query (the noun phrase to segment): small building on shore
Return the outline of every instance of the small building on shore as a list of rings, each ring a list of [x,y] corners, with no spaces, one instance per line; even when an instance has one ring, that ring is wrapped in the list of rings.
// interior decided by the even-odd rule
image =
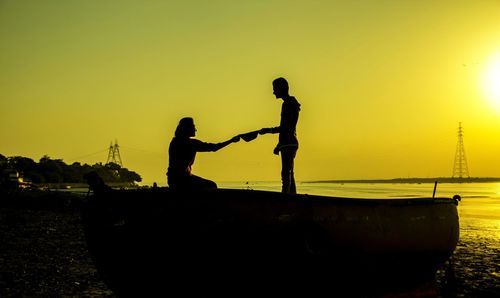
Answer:
[[[4,169],[2,172],[0,180],[0,186],[3,188],[18,189],[16,188],[23,189],[28,188],[32,186],[32,184],[30,181],[26,181],[24,178],[17,170],[13,169]]]

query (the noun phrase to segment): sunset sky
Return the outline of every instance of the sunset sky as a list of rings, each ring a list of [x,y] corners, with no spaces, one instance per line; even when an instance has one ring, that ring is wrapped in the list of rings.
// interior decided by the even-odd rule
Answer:
[[[37,161],[44,155],[70,162],[88,163],[106,162],[110,142],[117,140],[124,166],[139,173],[147,185],[155,181],[164,186],[168,162],[168,146],[180,117],[191,116],[196,121],[198,139],[209,142],[222,142],[237,134],[279,124],[281,102],[272,95],[272,80],[280,75],[288,79],[291,93],[303,105],[297,129],[300,146],[296,160],[295,175],[298,182],[307,180],[452,176],[458,125],[462,121],[466,155],[471,177],[500,176],[500,1],[341,1],[323,0],[284,1],[262,0],[245,1],[87,0],[0,0],[0,153],[6,156],[27,156]],[[278,181],[280,177],[280,159],[272,153],[278,135],[264,135],[249,143],[241,141],[214,153],[198,153],[192,173],[217,181]]]

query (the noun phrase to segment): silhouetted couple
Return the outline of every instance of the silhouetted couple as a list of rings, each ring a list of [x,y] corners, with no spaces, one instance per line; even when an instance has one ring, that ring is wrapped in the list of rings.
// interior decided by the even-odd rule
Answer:
[[[175,189],[183,189],[192,190],[217,188],[216,183],[210,180],[202,178],[192,174],[191,170],[197,152],[214,152],[240,140],[240,137],[244,138],[249,134],[244,134],[236,136],[224,142],[218,143],[207,143],[193,138],[196,134],[196,130],[194,120],[189,117],[181,119],[176,129],[174,138],[172,140],[169,147],[169,165],[167,175],[170,188]],[[298,147],[298,141],[296,135],[296,127],[300,109],[300,105],[294,97],[289,95],[289,89],[288,82],[283,78],[278,78],[273,81],[273,92],[276,98],[283,100],[281,114],[280,126],[269,128],[263,128],[257,131],[260,134],[274,133],[279,133],[279,140],[277,145],[272,152],[277,155],[281,154],[282,168],[281,172],[282,186],[282,192],[296,194],[296,188],[294,174],[294,161]]]

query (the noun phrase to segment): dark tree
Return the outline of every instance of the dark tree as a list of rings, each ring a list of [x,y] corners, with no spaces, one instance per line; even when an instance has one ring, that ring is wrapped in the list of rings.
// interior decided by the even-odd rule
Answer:
[[[131,183],[143,181],[140,175],[121,166],[114,163],[109,163],[104,165],[101,163],[97,163],[91,166],[87,164],[83,164],[75,162],[68,166],[62,159],[52,159],[46,155],[42,157],[38,163],[31,159],[26,157],[17,156],[11,157],[6,157],[0,154],[0,170],[15,170],[26,179],[36,183],[86,183],[84,175],[92,171],[96,171],[105,182]]]

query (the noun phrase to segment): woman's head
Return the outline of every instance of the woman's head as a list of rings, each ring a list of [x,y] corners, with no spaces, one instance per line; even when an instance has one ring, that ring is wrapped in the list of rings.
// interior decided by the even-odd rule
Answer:
[[[189,117],[185,117],[180,120],[175,132],[175,136],[178,137],[191,137],[195,136],[196,130],[193,118]]]

